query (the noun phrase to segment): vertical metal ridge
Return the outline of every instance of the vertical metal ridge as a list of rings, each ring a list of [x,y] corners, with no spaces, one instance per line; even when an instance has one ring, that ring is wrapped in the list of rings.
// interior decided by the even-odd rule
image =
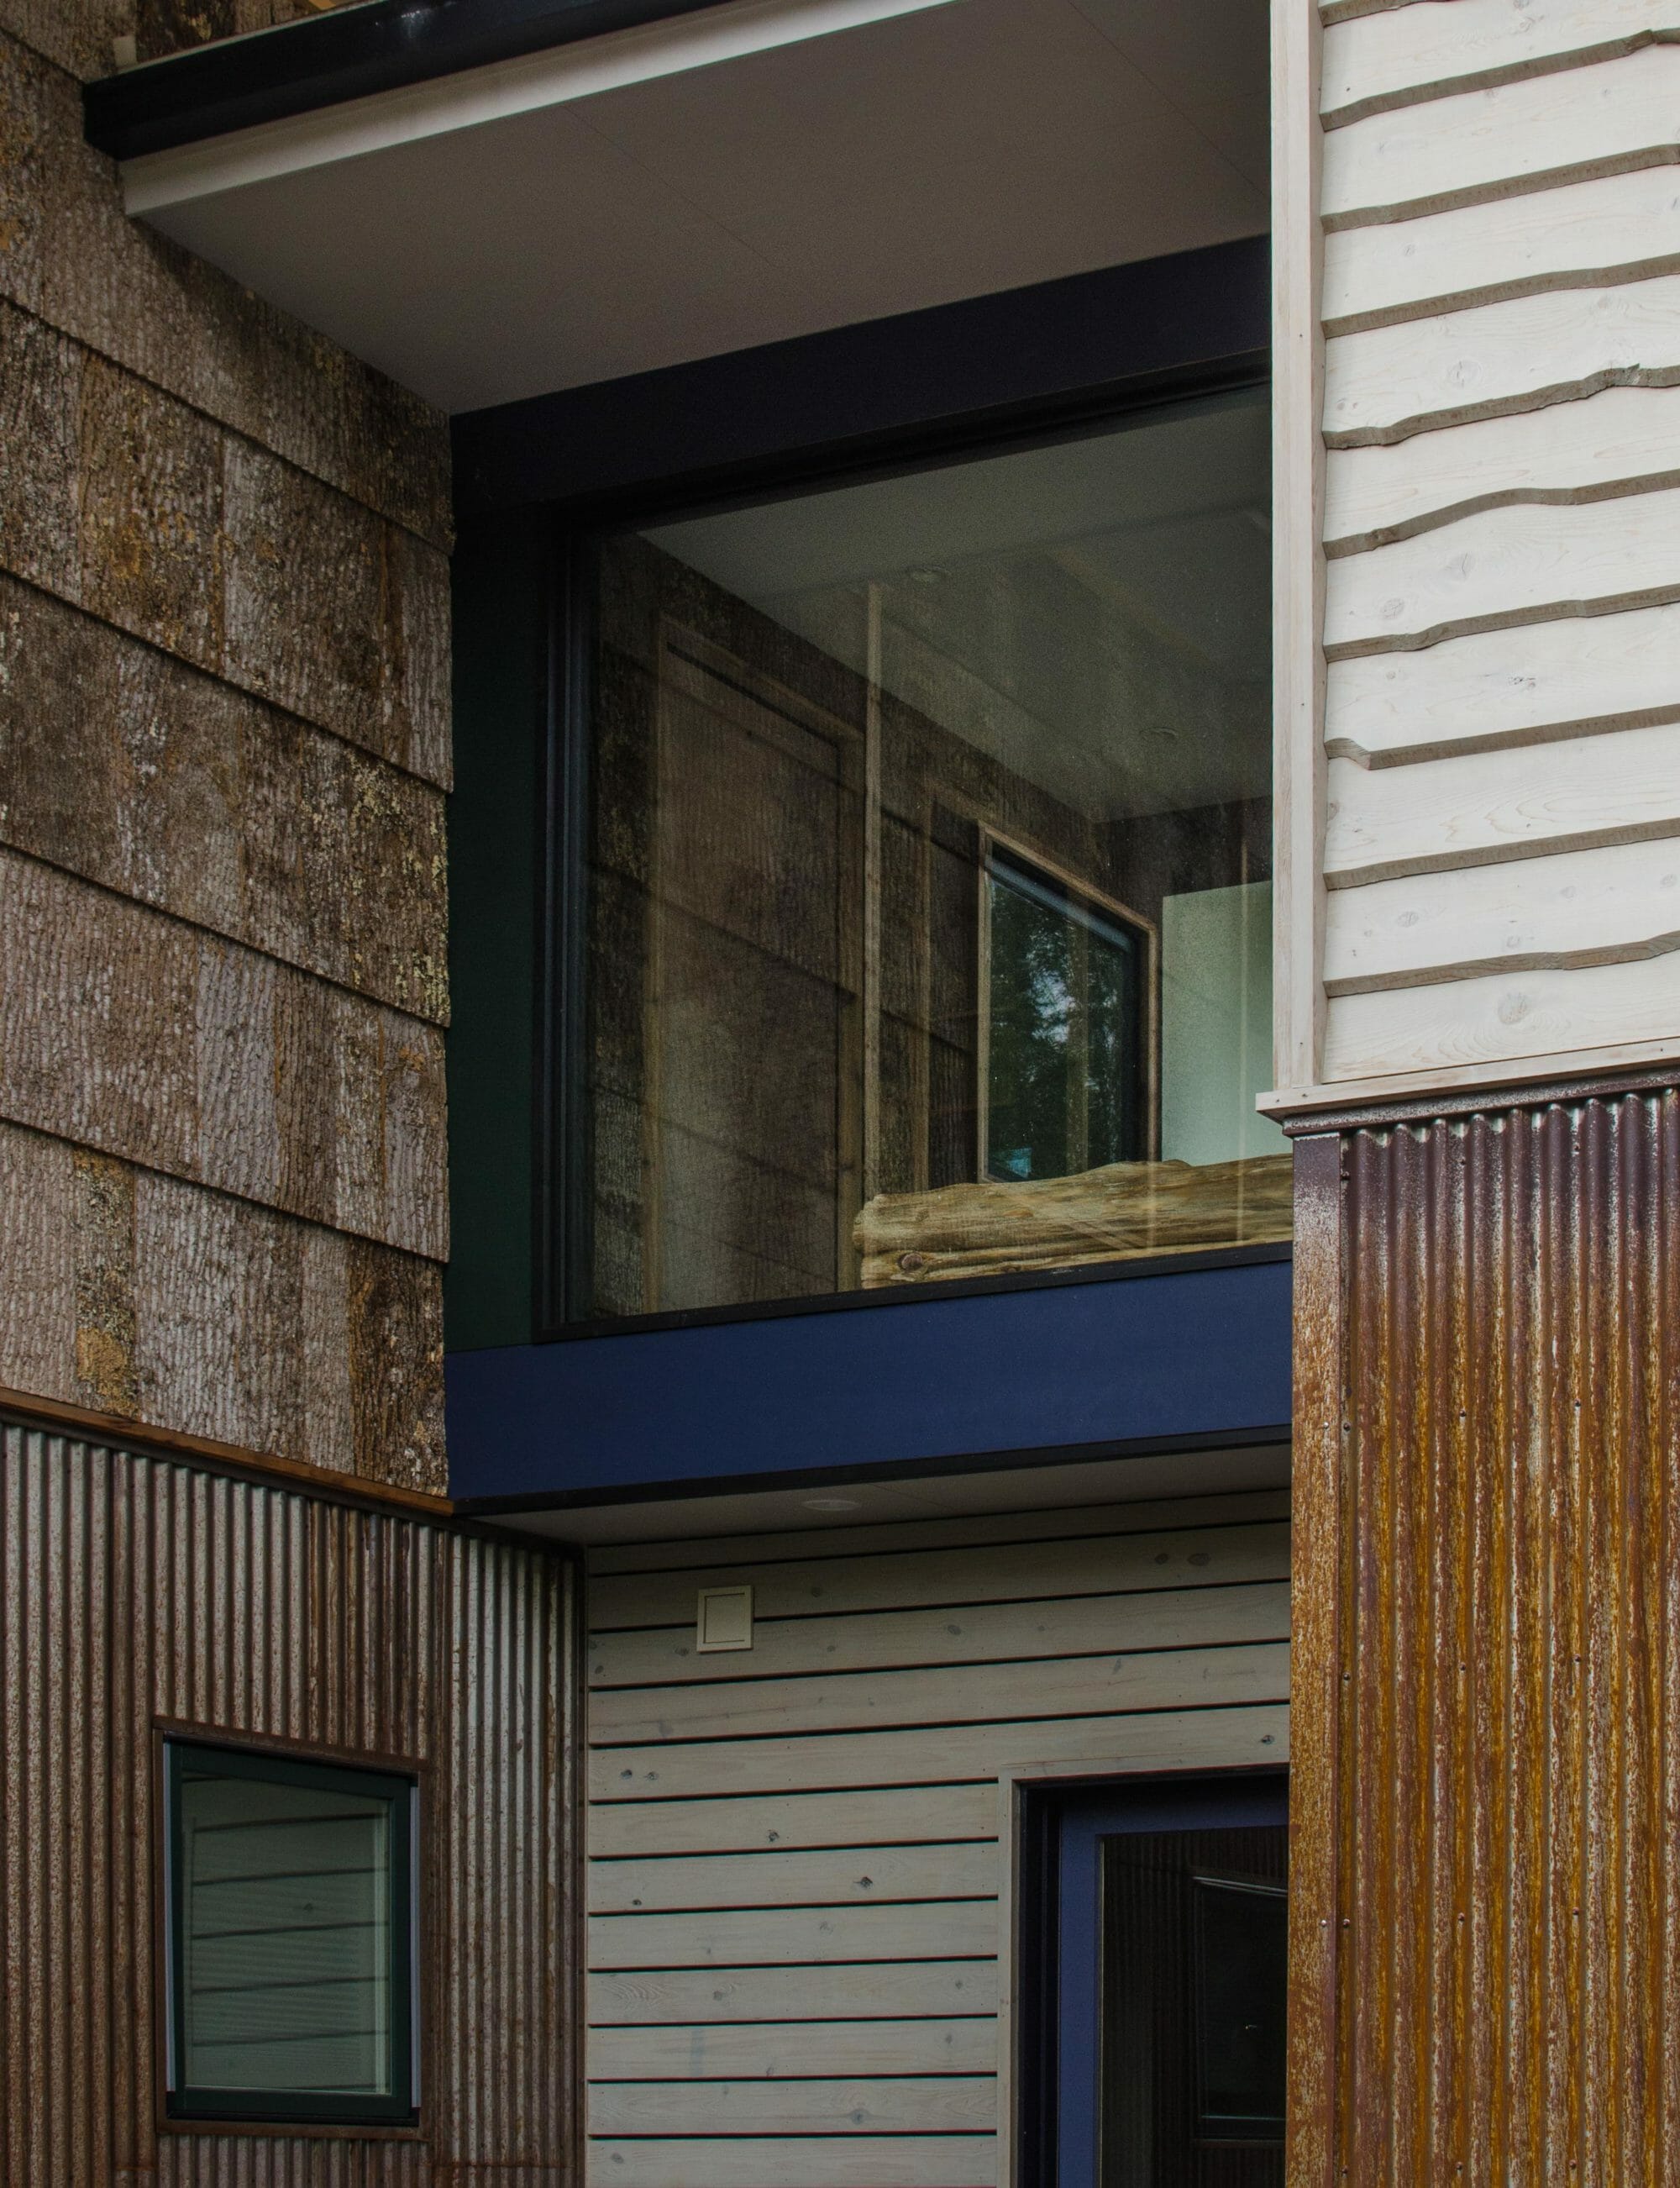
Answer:
[[[1300,1221],[1335,1223],[1336,1251],[1297,1258],[1297,1320],[1305,1333],[1339,1322],[1338,1362],[1312,1368],[1317,1411],[1340,1388],[1342,1456],[1314,1510],[1335,1544],[1314,1543],[1315,1587],[1335,1593],[1307,1622],[1325,1662],[1300,1651],[1299,1678],[1336,1682],[1337,1802],[1311,1807],[1304,1858],[1330,1861],[1336,1929],[1333,2063],[1307,2064],[1333,2148],[1316,2177],[1366,2182],[1680,2182],[1680,1094],[1662,1090],[1344,1132],[1337,1164],[1316,1159]]]
[[[492,2180],[549,2188],[566,2178],[572,2125],[560,2007],[572,1963],[566,1723],[574,1679],[563,1564],[544,1551],[465,1537],[427,1519],[387,1514],[37,1430],[0,1424],[0,2178],[31,2188],[459,2188]],[[427,1768],[426,2077],[421,2142],[155,2131],[153,1753],[159,1719],[411,1758]]]

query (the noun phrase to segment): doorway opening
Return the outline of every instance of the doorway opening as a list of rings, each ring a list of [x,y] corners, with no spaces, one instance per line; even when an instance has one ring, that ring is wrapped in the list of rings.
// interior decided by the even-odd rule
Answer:
[[[1113,1783],[1027,1792],[1020,1939],[1023,2012],[1018,2156],[1020,2188],[1283,2188],[1288,1859],[1286,1778],[1270,1774]]]

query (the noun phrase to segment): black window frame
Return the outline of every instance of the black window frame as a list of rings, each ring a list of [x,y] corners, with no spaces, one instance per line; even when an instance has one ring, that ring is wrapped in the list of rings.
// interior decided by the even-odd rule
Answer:
[[[166,1731],[161,1739],[163,1854],[161,1896],[164,2112],[169,2122],[252,2127],[413,2129],[419,2126],[420,2093],[420,1776],[381,1761],[366,1764],[312,1751],[250,1746]],[[222,1776],[390,1801],[394,1807],[390,1849],[391,2093],[388,2096],[344,2095],[270,2089],[204,2088],[182,2083],[178,2071],[186,2054],[183,1931],[184,1832],[180,1796],[183,1762],[199,1763]]]

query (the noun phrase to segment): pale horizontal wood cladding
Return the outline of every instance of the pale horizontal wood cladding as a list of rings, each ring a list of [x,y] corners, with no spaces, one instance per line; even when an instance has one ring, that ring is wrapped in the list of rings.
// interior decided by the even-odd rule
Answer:
[[[84,144],[79,86],[66,70],[101,76],[111,68],[110,35],[132,26],[132,8],[101,0],[4,0],[0,22],[0,295],[127,369],[442,548],[452,535],[448,422],[417,397],[124,213],[112,164]]]
[[[773,1678],[888,1674],[896,1681],[906,1667],[969,1666],[1111,1653],[1118,1649],[1170,1649],[1278,1638],[1278,1593],[1288,1583],[1288,1530],[1252,1530],[1257,1541],[1228,1541],[1209,1551],[1209,1564],[1193,1570],[1198,1584],[1187,1588],[1181,1578],[1126,1594],[1085,1594],[1025,1602],[865,1611],[850,1615],[756,1621],[752,1649],[734,1654],[695,1655],[692,1627],[597,1635],[590,1651],[590,1678],[600,1693],[595,1719],[600,1727],[649,1720],[664,1707],[658,1681],[705,1683],[735,1722],[753,1713],[751,1688]],[[890,1686],[882,1689],[877,1707],[896,1708]],[[1252,1582],[1232,1576],[1245,1571],[1271,1576]],[[700,1699],[690,1695],[683,1704],[685,1720]]]
[[[977,2184],[993,2178],[1006,1812],[1000,1775],[1035,1764],[1144,1772],[1283,1763],[1287,1757],[1288,1541],[1284,1494],[1267,1491],[1205,1499],[986,1515],[602,1550],[593,1562],[589,1591],[586,1982],[590,2181],[618,2181],[629,2161],[673,2181],[752,2180],[764,2142],[781,2141],[783,2181],[856,2180],[899,2188],[949,2132],[971,2134],[949,2178]],[[724,1655],[694,1653],[696,1590],[738,1582],[754,1587],[753,1647]]]
[[[595,1970],[784,1966],[818,1970],[826,1964],[991,1958],[998,1946],[998,1917],[995,1898],[858,1906],[778,1907],[593,1916],[587,1924],[588,1965]],[[780,1857],[751,1856],[753,1862],[774,1864]]]
[[[0,840],[122,894],[420,1017],[439,1020],[447,1014],[444,795],[336,736],[229,686],[28,585],[0,574]]]
[[[437,1029],[10,852],[0,854],[0,1115],[105,1153],[437,1260],[447,1251],[443,1046]]]
[[[998,1827],[996,1785],[989,1780],[932,1787],[879,1788],[817,1793],[678,1799],[606,1805],[595,1809],[591,1820],[589,1851],[603,1863],[598,1890],[610,1896],[614,1890],[610,1867],[656,1856],[738,1858],[744,1852],[811,1849],[845,1854],[860,1847],[917,1846],[993,1838]]]
[[[0,302],[0,439],[8,460],[0,476],[0,567],[110,623],[432,781],[448,784],[449,753],[448,565],[443,554],[414,534],[13,307]]]
[[[1410,4],[1370,6],[1366,0],[1326,0],[1320,105],[1327,127],[1341,126],[1369,112],[1390,111],[1474,86],[1486,87],[1580,65],[1583,58],[1605,59],[1680,33],[1680,6],[1676,0],[1412,0]]]
[[[992,2016],[967,2018],[786,2022],[722,2022],[711,2026],[603,2027],[597,2029],[589,2045],[592,2069],[599,2083],[683,2080],[686,2087],[696,2081],[741,2078],[760,2082],[849,2076],[995,2074],[997,2062],[998,2024]]]
[[[1328,16],[1324,61],[1326,262],[1325,719],[1323,1079],[1378,1080],[1672,1038],[1680,1014],[1680,9],[1650,0],[1541,0],[1519,9],[1501,0],[1412,0],[1411,6]]]
[[[1102,1711],[1075,1717],[1039,1718],[868,1733],[662,1743],[594,1751],[589,1768],[589,1797],[596,1802],[697,1797],[711,1794],[959,1782],[988,1776],[998,1754],[1046,1763],[1108,1758],[1131,1771],[1213,1767],[1239,1761],[1254,1768],[1283,1762],[1288,1683],[1285,1651],[1265,1662],[1228,1665],[1224,1683],[1211,1674],[1176,1706],[1133,1701],[1140,1714]]]
[[[1520,505],[1575,504],[1618,498],[1680,484],[1680,388],[1624,385],[1581,399],[1409,437],[1395,443],[1333,451],[1328,461],[1324,531],[1328,553],[1335,560],[1451,523],[1465,516]]]
[[[701,2040],[713,2028],[845,2021],[865,2022],[909,2018],[939,2022],[954,2016],[982,2016],[995,2030],[1000,2000],[998,1962],[986,1956],[971,1960],[880,1961],[825,1965],[816,1976],[809,1966],[702,1967],[590,1973],[585,1983],[585,2013],[591,2033],[589,2072],[595,2075],[594,2031],[629,2027],[692,2030]]]
[[[1029,1602],[1055,1596],[1098,1594],[1130,1587],[1193,1587],[1273,1574],[1288,1531],[1276,1492],[1252,1498],[1209,1499],[1201,1506],[1139,1506],[1141,1525],[1130,1525],[1125,1506],[1065,1525],[1059,1513],[1015,1520],[1023,1534],[1017,1542],[996,1536],[942,1548],[938,1522],[927,1523],[912,1539],[871,1555],[854,1540],[832,1552],[780,1560],[767,1567],[742,1559],[635,1574],[594,1576],[587,1611],[595,1646],[608,1633],[661,1627],[692,1628],[697,1588],[752,1583],[758,1621],[994,1602]]]
[[[1325,345],[1324,437],[1333,450],[1396,441],[1490,417],[1551,409],[1614,386],[1669,386],[1680,381],[1680,274],[1660,274],[1593,287],[1547,290],[1339,336]]]
[[[1323,309],[1326,334],[1332,336],[1525,293],[1622,285],[1642,276],[1673,273],[1680,264],[1680,189],[1672,167],[1666,166],[1598,177],[1381,225],[1332,232],[1326,236]]]
[[[1520,195],[1566,180],[1671,165],[1680,156],[1680,45],[1649,42],[1636,50],[1507,82],[1456,93],[1446,87],[1425,104],[1412,104],[1327,130],[1324,150],[1322,209],[1331,229],[1407,220],[1452,206]]]
[[[848,2080],[818,2075],[793,2083],[784,2080],[636,2082],[596,2084],[589,2091],[588,2123],[591,2134],[787,2135],[994,2131],[997,2123],[995,2074],[922,2078],[890,2071],[881,2078]]]
[[[789,2184],[821,2183],[823,2188],[991,2188],[998,2177],[995,2136],[929,2134],[834,2137],[823,2135],[671,2141],[652,2139],[605,2140],[592,2146],[589,2180],[619,2188],[789,2188]]]
[[[657,1908],[685,1911],[698,1909],[776,1905],[813,1907],[995,1897],[998,1888],[995,1812],[987,1807],[981,1834],[971,1841],[776,1851],[764,1857],[758,1849],[647,1860],[595,1858],[589,1865],[588,1897],[591,1913],[634,1914]],[[928,1829],[926,1802],[921,1830]]]
[[[29,1276],[0,1284],[0,1384],[235,1446],[430,1491],[444,1490],[441,1273],[435,1264],[69,1146],[65,1142],[0,1123],[0,1268]]]

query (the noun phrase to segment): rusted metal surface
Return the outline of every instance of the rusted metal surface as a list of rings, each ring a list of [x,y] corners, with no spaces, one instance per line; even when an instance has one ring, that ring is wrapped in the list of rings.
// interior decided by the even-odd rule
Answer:
[[[562,2188],[570,2168],[570,1808],[565,1750],[573,1672],[570,1568],[539,1548],[466,1536],[439,1525],[7,1424],[0,1432],[0,1728],[4,1775],[0,1797],[0,1966],[3,1966],[4,2033],[0,2041],[0,2179],[38,2188]],[[156,2118],[155,1726],[161,1720],[410,1759],[426,1766],[422,1977],[426,2035],[420,2141],[159,2132]]]
[[[1297,1363],[1307,1478],[1297,1477],[1297,1753],[1328,1742],[1298,1790],[1294,2057],[1299,2105],[1292,2183],[1662,2184],[1680,2179],[1680,1462],[1675,1418],[1680,1327],[1673,1229],[1680,1180],[1680,1096],[1672,1089],[1360,1131],[1305,1143],[1297,1206],[1302,1239],[1329,1235],[1297,1260]],[[1335,1941],[1328,2012],[1313,2022],[1314,1938]]]

